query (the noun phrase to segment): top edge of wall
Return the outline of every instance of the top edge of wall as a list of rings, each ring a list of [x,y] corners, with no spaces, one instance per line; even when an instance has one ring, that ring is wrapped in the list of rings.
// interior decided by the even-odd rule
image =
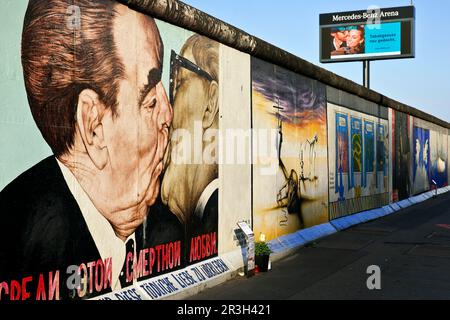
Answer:
[[[132,9],[149,15],[153,17],[208,37],[230,47],[255,57],[280,66],[319,81],[334,88],[342,90],[380,105],[397,110],[450,129],[450,123],[415,108],[392,99],[372,90],[366,88],[350,80],[324,69],[249,34],[231,25],[209,15],[195,8],[177,0],[115,0],[126,5]]]

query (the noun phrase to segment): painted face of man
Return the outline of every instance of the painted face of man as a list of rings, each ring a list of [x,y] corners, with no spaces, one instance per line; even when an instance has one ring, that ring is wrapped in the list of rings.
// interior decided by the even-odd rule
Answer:
[[[208,72],[200,67],[196,57],[201,60],[207,56],[209,63],[208,67],[212,70],[217,67],[218,45],[204,38],[193,36],[185,44],[179,56],[173,56],[177,64],[173,63],[172,75],[173,83],[172,95],[175,114],[172,125],[172,134],[166,170],[164,174],[161,196],[162,200],[182,222],[186,222],[193,213],[199,198],[206,186],[217,177],[217,164],[216,160],[217,152],[206,152],[217,146],[217,137],[213,134],[218,128],[218,84]],[[201,48],[201,52],[193,55],[193,50],[197,50]]]
[[[127,221],[135,221],[140,224],[146,216],[148,207],[154,203],[159,192],[159,176],[163,169],[162,161],[168,142],[168,129],[172,120],[173,113],[164,88],[161,82],[162,58],[160,54],[161,43],[157,27],[153,20],[124,6],[117,8],[119,14],[115,20],[113,30],[117,52],[125,67],[125,77],[120,83],[117,101],[117,111],[115,115],[109,108],[102,120],[105,142],[108,149],[110,168],[107,177],[106,185],[109,189],[108,196],[110,203],[110,212],[113,216],[115,211],[130,210]]]
[[[162,198],[165,203],[168,203],[172,211],[182,219],[188,212],[193,210],[191,207],[196,205],[196,199],[193,199],[197,193],[195,189],[197,185],[204,185],[197,180],[205,178],[202,176],[195,178],[194,173],[195,168],[194,163],[200,164],[203,159],[193,159],[195,155],[202,155],[202,152],[198,153],[193,150],[197,146],[193,143],[187,144],[179,140],[177,144],[171,143],[170,158],[164,177],[162,191]],[[202,126],[205,111],[209,102],[208,92],[210,81],[191,71],[183,67],[179,67],[174,74],[174,98],[173,107],[175,111],[172,126],[172,133],[180,129],[190,134],[182,137],[190,139],[194,137],[194,127],[195,123]],[[180,53],[185,58],[195,63],[190,46]],[[181,185],[177,182],[182,175],[184,180],[189,181],[187,184],[191,186],[192,190],[185,190],[185,185]],[[188,157],[180,159],[174,157],[181,154]],[[190,149],[181,151],[179,148],[185,148],[190,146]]]

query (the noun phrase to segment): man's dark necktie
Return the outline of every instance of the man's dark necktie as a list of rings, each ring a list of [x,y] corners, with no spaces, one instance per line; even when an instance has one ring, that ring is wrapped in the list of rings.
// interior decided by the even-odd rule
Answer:
[[[131,276],[133,274],[133,270],[134,250],[134,241],[133,239],[129,239],[126,243],[126,254],[124,264],[122,268],[121,272],[119,276],[119,279],[122,289],[129,286],[133,284],[133,279],[129,282],[126,281],[127,269],[127,263],[128,265],[128,272]],[[129,260],[127,258],[130,253],[133,257],[133,259]]]

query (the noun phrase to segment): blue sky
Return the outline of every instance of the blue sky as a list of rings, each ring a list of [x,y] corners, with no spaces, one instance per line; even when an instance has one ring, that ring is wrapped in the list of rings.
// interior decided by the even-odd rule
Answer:
[[[373,0],[369,1],[341,0],[337,1],[319,0],[184,0],[184,2],[302,58],[340,75],[362,84],[362,62],[356,62],[332,64],[320,64],[319,59],[319,13],[357,10],[364,10],[372,4],[383,8],[410,5],[410,0]],[[375,61],[371,62],[371,89],[417,108],[450,122],[450,33],[447,27],[448,16],[450,12],[450,0],[415,0],[413,2],[416,8],[416,59]]]

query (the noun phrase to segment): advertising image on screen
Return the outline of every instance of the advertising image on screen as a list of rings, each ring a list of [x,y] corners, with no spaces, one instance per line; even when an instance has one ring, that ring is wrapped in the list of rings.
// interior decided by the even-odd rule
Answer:
[[[330,54],[330,59],[339,59],[346,58],[350,55],[354,57],[377,56],[384,56],[397,55],[401,54],[401,22],[394,22],[392,23],[385,23],[377,25],[362,25],[330,28],[330,41],[332,44]]]

